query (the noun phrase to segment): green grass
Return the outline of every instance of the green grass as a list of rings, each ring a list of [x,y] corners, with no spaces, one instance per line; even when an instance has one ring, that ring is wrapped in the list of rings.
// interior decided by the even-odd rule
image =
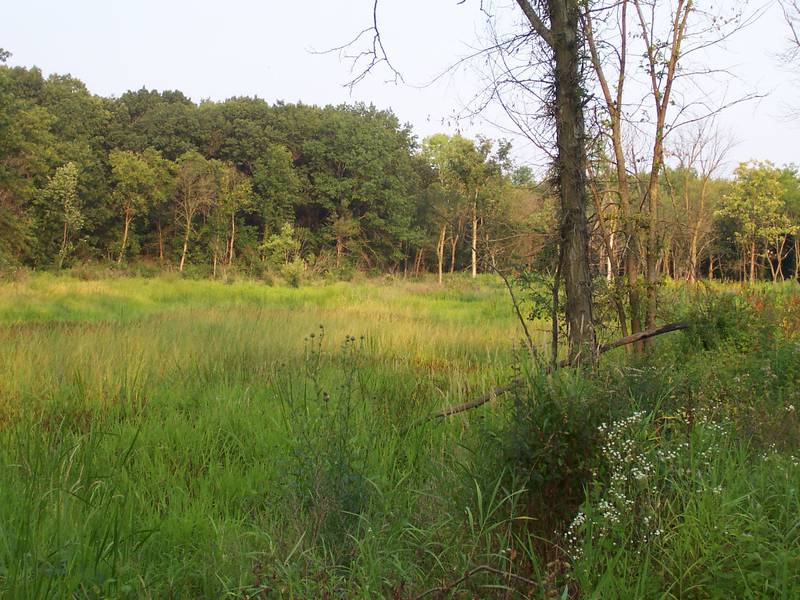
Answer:
[[[484,571],[441,597],[795,598],[800,594],[800,526],[797,418],[787,407],[800,404],[800,352],[786,317],[794,299],[791,290],[775,295],[778,308],[758,314],[738,305],[729,308],[733,324],[761,318],[766,329],[747,346],[718,321],[659,342],[658,360],[629,364],[623,352],[608,358],[597,374],[536,375],[510,398],[443,422],[409,427],[435,409],[467,399],[510,377],[520,365],[517,327],[503,286],[490,278],[454,280],[442,288],[431,282],[378,281],[286,288],[258,284],[156,279],[79,280],[40,275],[0,287],[0,596],[12,598],[408,598],[455,581],[467,570],[483,564],[537,582],[533,586]],[[619,523],[605,523],[597,506],[608,497],[614,465],[604,453],[598,424],[622,420],[636,410],[643,410],[642,424],[624,431],[655,471],[644,487],[624,469],[625,491],[637,504]],[[570,550],[564,533],[578,510],[588,515]],[[647,513],[664,532],[651,540],[636,536]],[[688,292],[676,289],[675,310],[701,304]],[[698,350],[697,336],[720,345]],[[547,326],[531,324],[544,345]],[[657,457],[669,450],[677,455],[671,463]],[[687,407],[704,418],[686,421]]]

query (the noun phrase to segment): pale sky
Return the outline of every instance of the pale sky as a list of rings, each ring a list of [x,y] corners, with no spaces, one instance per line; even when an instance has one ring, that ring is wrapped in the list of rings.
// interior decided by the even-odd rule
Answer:
[[[37,66],[47,73],[71,74],[81,79],[93,93],[115,97],[132,88],[179,89],[196,101],[203,99],[221,100],[236,95],[258,96],[267,100],[321,104],[362,101],[393,110],[403,122],[410,122],[419,138],[438,131],[454,132],[447,116],[462,108],[477,86],[477,75],[469,71],[422,89],[413,86],[428,81],[470,50],[483,29],[478,0],[468,0],[459,6],[457,0],[381,0],[379,16],[384,43],[391,58],[410,85],[385,83],[390,73],[381,69],[350,92],[341,85],[349,79],[349,63],[335,55],[316,55],[311,52],[340,45],[371,24],[372,0],[307,0],[303,2],[268,0],[126,0],[5,0],[0,21],[0,46],[12,52],[11,65]],[[776,56],[784,47],[789,36],[778,6],[772,4],[761,20],[727,43],[723,64],[738,78],[729,82],[728,98],[754,90],[768,97],[729,109],[718,122],[740,142],[730,155],[731,171],[736,162],[754,158],[771,160],[778,164],[800,163],[800,151],[795,141],[800,131],[800,121],[786,120],[787,106],[800,96],[800,83],[780,68]],[[510,137],[488,123],[461,124],[466,134],[484,133],[490,137]],[[542,157],[524,141],[514,139],[518,161],[540,163]],[[738,5],[738,0],[722,0],[714,4]]]

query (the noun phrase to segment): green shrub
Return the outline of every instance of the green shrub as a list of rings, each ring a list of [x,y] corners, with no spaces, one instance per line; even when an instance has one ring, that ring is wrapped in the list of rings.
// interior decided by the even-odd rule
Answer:
[[[301,258],[295,257],[292,261],[283,265],[280,269],[280,275],[289,285],[296,288],[299,287],[303,280],[306,270],[306,264]]]

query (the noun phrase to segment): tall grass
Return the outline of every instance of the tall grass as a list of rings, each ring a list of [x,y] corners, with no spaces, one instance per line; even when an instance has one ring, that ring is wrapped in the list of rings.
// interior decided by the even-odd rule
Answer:
[[[711,322],[683,289],[674,304],[698,323],[692,333],[659,342],[657,361],[630,362],[620,352],[592,375],[565,371],[549,376],[535,373],[507,399],[451,419],[409,427],[439,407],[465,400],[526,367],[510,305],[496,280],[458,280],[443,288],[431,283],[369,282],[288,289],[254,284],[151,279],[77,280],[37,275],[0,288],[0,596],[12,598],[279,598],[364,598],[465,597],[798,597],[798,421],[790,406],[799,405],[800,349],[788,323],[792,294],[762,304],[728,304],[726,319]],[[765,333],[744,344],[730,323],[764,323]],[[614,426],[629,458],[616,460],[607,436]],[[478,565],[486,569],[452,585]]]

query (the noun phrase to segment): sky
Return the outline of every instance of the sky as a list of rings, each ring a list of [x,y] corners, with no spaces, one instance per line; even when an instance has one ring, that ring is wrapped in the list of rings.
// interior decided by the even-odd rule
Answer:
[[[489,111],[488,118],[456,123],[450,116],[462,109],[480,84],[478,72],[469,69],[422,87],[476,45],[483,31],[479,0],[381,0],[378,14],[384,45],[406,83],[394,84],[387,69],[380,69],[350,91],[342,85],[351,78],[350,61],[336,53],[315,53],[345,43],[372,22],[372,0],[307,0],[303,2],[268,0],[72,0],[6,0],[0,22],[0,47],[12,52],[11,66],[38,66],[44,73],[70,74],[84,81],[92,93],[116,97],[131,89],[179,89],[196,101],[206,99],[219,100],[238,95],[258,96],[267,100],[324,104],[361,101],[392,109],[402,122],[410,123],[419,138],[440,131],[510,138],[498,113]],[[719,48],[713,60],[731,74],[723,81],[704,82],[718,93],[723,85],[728,100],[754,92],[765,97],[729,108],[718,119],[718,127],[736,140],[726,168],[729,174],[740,160],[767,159],[779,164],[800,163],[798,144],[800,121],[785,117],[800,88],[800,80],[781,67],[777,56],[786,46],[789,34],[777,3],[762,0],[767,8],[760,19]],[[545,158],[527,142],[512,137],[517,161],[541,167]],[[497,0],[497,7],[512,10],[512,0]],[[720,0],[711,4],[737,6],[741,0]]]

